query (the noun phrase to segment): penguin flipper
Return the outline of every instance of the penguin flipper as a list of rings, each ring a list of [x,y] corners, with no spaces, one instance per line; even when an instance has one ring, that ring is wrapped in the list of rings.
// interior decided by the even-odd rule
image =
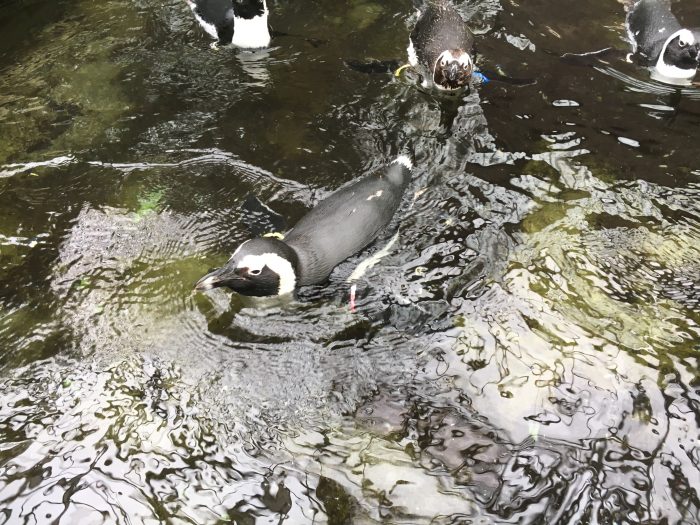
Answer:
[[[625,59],[627,54],[625,51],[613,47],[609,47],[603,49],[586,53],[577,54],[573,53],[567,53],[561,56],[561,58],[565,63],[577,66],[592,67],[599,64],[602,61],[613,59]]]
[[[345,60],[345,63],[349,68],[362,73],[369,74],[380,74],[393,73],[401,66],[401,61],[397,60],[387,60],[381,61],[373,59],[363,61],[350,59],[351,60]]]

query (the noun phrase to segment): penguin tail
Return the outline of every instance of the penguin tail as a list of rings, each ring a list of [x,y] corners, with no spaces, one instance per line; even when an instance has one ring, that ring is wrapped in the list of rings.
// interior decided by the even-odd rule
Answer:
[[[400,154],[399,154],[393,162],[393,164],[398,164],[410,171],[412,171],[414,166],[414,162],[413,157],[410,153],[405,152]]]
[[[401,186],[407,185],[411,178],[414,165],[413,156],[407,152],[402,152],[391,162],[386,172],[387,178],[394,184]]]

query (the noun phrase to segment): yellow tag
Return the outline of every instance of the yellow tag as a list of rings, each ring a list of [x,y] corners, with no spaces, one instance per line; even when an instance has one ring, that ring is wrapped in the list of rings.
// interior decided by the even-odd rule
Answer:
[[[270,232],[263,235],[264,238],[275,238],[281,240],[283,240],[285,236],[282,233],[278,232]]]
[[[399,77],[402,71],[407,68],[409,68],[412,66],[409,64],[405,64],[397,69],[394,74],[396,76],[394,77]]]

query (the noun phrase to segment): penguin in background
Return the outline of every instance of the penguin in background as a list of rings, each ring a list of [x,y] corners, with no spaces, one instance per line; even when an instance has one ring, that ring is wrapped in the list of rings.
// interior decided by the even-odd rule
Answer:
[[[535,82],[531,79],[521,79],[511,78],[497,72],[487,71],[483,74],[477,70],[474,37],[466,22],[449,0],[429,0],[422,8],[417,10],[417,20],[410,34],[407,48],[408,64],[401,66],[402,60],[372,60],[366,61],[346,60],[346,64],[352,69],[364,73],[393,73],[398,78],[404,69],[410,68],[416,72],[420,78],[420,84],[423,88],[432,89],[442,93],[457,94],[468,89],[473,80],[484,83],[494,80],[515,85],[530,85]]]
[[[216,40],[214,46],[231,44],[237,47],[249,49],[267,48],[272,40],[268,22],[269,11],[265,0],[186,0],[196,19],[205,31]]]
[[[418,19],[410,35],[407,51],[409,64],[421,75],[423,88],[433,87],[442,91],[452,91],[462,89],[468,85],[475,70],[474,51],[474,37],[467,25],[455,8],[446,0],[435,0],[428,3],[423,10],[418,10]]]
[[[672,13],[670,0],[621,0],[627,12],[626,23],[627,34],[633,46],[632,59],[643,66],[651,68],[652,78],[665,83],[682,85],[690,83],[694,77],[700,61],[700,31],[682,27],[678,20]]]
[[[204,291],[219,287],[226,287],[242,295],[257,297],[284,296],[292,293],[299,287],[323,283],[338,264],[370,245],[391,222],[400,204],[411,179],[413,164],[408,156],[400,155],[385,168],[361,178],[338,190],[323,200],[310,211],[282,238],[260,237],[246,241],[239,246],[225,265],[207,274],[196,283],[195,290]]]
[[[684,28],[672,12],[670,0],[619,0],[627,12],[625,26],[628,39],[632,46],[632,53],[614,48],[607,48],[597,51],[580,54],[568,53],[562,56],[564,60],[575,65],[594,66],[597,61],[612,58],[623,59],[649,69],[652,79],[671,85],[682,86],[691,84],[700,63],[700,28]]]

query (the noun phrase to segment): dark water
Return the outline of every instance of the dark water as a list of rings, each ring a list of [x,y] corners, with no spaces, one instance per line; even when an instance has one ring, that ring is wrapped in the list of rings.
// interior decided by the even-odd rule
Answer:
[[[700,422],[700,89],[673,90],[650,81],[646,72],[621,62],[571,65],[560,54],[623,45],[622,10],[615,0],[580,2],[482,2],[461,7],[477,32],[481,66],[537,82],[526,87],[492,82],[457,100],[437,98],[406,81],[346,70],[343,58],[403,58],[414,11],[409,1],[273,1],[271,21],[276,30],[323,40],[320,46],[290,35],[264,51],[213,50],[183,1],[3,2],[0,13],[0,523],[202,523],[457,524],[478,523],[625,524],[700,523]],[[360,281],[357,313],[349,312],[347,277],[358,263],[387,244],[393,232],[334,272],[329,285],[306,291],[296,302],[255,305],[223,292],[191,295],[192,284],[249,236],[289,227],[326,193],[386,162],[407,142],[416,150],[417,174],[397,222],[398,239]],[[700,25],[698,3],[687,1],[673,4],[690,25]]]

